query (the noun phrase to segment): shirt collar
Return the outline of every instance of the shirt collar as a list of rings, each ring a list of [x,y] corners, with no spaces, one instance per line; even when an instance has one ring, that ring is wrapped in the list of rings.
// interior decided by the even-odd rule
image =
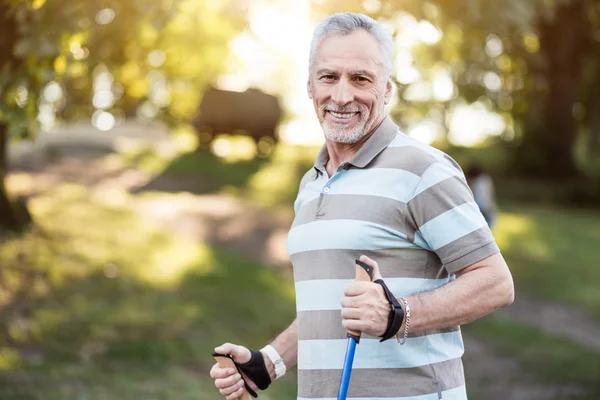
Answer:
[[[386,116],[371,136],[361,147],[348,163],[358,168],[363,168],[367,165],[382,151],[389,145],[396,135],[398,131],[398,127],[389,116]],[[314,163],[314,167],[317,172],[323,173],[329,157],[327,150],[326,143],[321,148]]]

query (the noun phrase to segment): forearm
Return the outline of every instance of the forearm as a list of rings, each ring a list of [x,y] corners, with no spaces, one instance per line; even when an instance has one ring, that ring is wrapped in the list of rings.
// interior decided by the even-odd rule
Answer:
[[[512,303],[514,296],[514,291],[512,277],[502,257],[499,253],[483,261],[484,266],[476,265],[469,267],[459,275],[457,279],[433,291],[421,293],[407,297],[411,312],[409,330],[411,332],[442,328],[469,323],[497,309]],[[404,322],[399,332],[404,332]]]
[[[291,368],[297,363],[298,341],[298,335],[297,320],[295,319],[288,328],[287,328],[280,334],[277,337],[270,345],[274,347],[282,358],[287,369]],[[275,380],[275,370],[273,365],[269,358],[263,353],[266,365],[272,380]]]

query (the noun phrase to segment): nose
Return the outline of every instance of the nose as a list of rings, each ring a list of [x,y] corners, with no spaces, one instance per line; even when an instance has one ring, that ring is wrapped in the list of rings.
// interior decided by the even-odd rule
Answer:
[[[351,88],[348,83],[344,79],[340,79],[336,85],[333,92],[332,96],[332,100],[339,106],[343,106],[353,101],[353,94]]]

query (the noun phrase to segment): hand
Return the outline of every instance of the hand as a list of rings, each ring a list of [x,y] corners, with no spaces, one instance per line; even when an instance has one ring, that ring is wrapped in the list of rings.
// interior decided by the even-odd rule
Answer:
[[[383,335],[387,329],[388,319],[391,307],[383,289],[379,284],[372,282],[353,282],[345,287],[344,294],[341,305],[342,324],[346,330],[350,330],[357,331],[378,337]],[[359,260],[373,267],[373,280],[382,279],[377,263],[364,255]]]
[[[219,390],[220,394],[226,397],[227,400],[233,400],[238,399],[242,396],[244,389],[244,382],[239,372],[235,369],[221,368],[217,362],[210,370],[210,374],[211,378],[215,379],[215,385]],[[242,364],[251,360],[251,351],[243,346],[226,343],[214,349],[216,353],[226,355],[228,354],[232,356],[235,362]],[[258,390],[255,384],[244,375],[244,378],[248,384],[254,391]]]

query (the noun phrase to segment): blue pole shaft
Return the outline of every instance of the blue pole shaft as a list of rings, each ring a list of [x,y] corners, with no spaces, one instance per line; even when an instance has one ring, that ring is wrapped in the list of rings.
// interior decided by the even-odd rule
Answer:
[[[346,400],[347,393],[348,391],[355,350],[357,342],[355,338],[349,336],[347,345],[346,356],[344,363],[338,396],[337,400]]]

